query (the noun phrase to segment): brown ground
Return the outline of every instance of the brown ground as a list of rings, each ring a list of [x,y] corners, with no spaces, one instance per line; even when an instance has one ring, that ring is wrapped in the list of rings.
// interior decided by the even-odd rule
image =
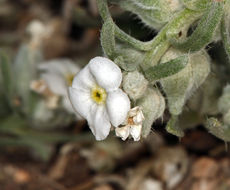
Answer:
[[[0,156],[0,190],[102,190],[137,190],[141,189],[146,190],[151,189],[200,190],[226,190],[230,189],[230,152],[225,150],[225,144],[202,130],[192,130],[180,142],[176,142],[176,138],[168,135],[162,137],[153,133],[148,139],[138,143],[133,143],[131,140],[127,142],[119,141],[117,138],[113,137],[101,143],[86,144],[66,144],[58,148],[58,151],[48,163],[41,162],[34,156],[24,149],[14,149],[2,150]]]

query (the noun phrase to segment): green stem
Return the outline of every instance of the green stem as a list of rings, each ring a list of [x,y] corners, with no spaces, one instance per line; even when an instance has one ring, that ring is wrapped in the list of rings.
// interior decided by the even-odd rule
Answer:
[[[123,31],[113,22],[113,23],[115,27],[115,36],[122,41],[123,41],[129,44],[135,48],[142,51],[147,51],[151,50],[152,45],[152,41],[147,42],[143,42],[134,38],[127,34]],[[107,0],[97,0],[97,4],[98,6],[99,12],[104,22],[108,19],[110,19],[112,20],[108,7]]]
[[[199,51],[212,41],[215,34],[217,28],[218,28],[223,14],[224,2],[221,2],[213,1],[209,7],[204,14],[195,30],[194,31],[190,36],[182,40],[178,39],[178,36],[176,36],[171,39],[170,38],[170,43],[177,48],[183,50],[181,51],[194,52]]]
[[[127,34],[123,31],[116,25],[115,26],[115,36],[122,41],[127,43],[137,49],[143,51],[147,51],[151,50],[152,46],[153,40],[147,42],[143,42],[134,38]]]
[[[97,4],[100,16],[102,17],[103,21],[107,20],[108,18],[112,18],[111,17],[108,7],[107,0],[97,0]]]
[[[156,65],[159,61],[164,53],[166,52],[169,47],[170,44],[169,43],[166,39],[161,40],[163,41],[158,41],[158,39],[157,38],[155,42],[152,46],[152,49],[148,52],[146,53],[143,61],[140,66],[142,67],[140,68],[144,71],[151,67]]]
[[[201,13],[199,12],[193,11],[188,9],[184,9],[160,31],[156,37],[151,41],[151,51],[147,52],[144,59],[143,63],[141,64],[141,68],[144,70],[148,69],[148,68],[157,64],[162,56],[167,50],[169,48],[170,44],[167,37],[167,34],[171,34],[176,32],[174,31],[178,31],[185,25],[189,25],[191,24],[201,16]]]
[[[174,33],[179,30],[185,25],[189,25],[194,22],[194,20],[198,19],[202,13],[188,9],[184,9],[171,21],[163,28],[153,40],[147,42],[143,42],[136,39],[127,34],[114,24],[115,26],[115,36],[119,39],[129,44],[135,48],[139,50],[146,51],[150,51],[146,53],[143,63],[142,62],[141,67],[143,70],[147,69],[152,66],[157,64],[162,56],[166,51],[169,47],[170,45],[167,38],[167,33]],[[112,19],[108,8],[107,0],[97,0],[97,3],[100,14],[103,20],[106,21],[106,19]]]

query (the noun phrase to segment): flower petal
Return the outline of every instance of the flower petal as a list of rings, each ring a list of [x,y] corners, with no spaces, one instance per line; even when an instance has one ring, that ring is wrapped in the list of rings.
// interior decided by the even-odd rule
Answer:
[[[39,69],[49,73],[54,73],[59,75],[63,75],[64,76],[70,73],[75,74],[77,74],[79,72],[80,68],[72,61],[68,59],[55,59],[53,60],[47,61],[40,64],[38,66]]]
[[[135,141],[139,141],[140,139],[142,127],[142,125],[133,125],[131,126],[130,127],[130,133],[134,140]]]
[[[120,86],[122,79],[122,74],[120,68],[113,62],[107,58],[101,57],[96,57],[92,59],[91,59],[89,63],[89,65],[90,71],[95,78],[96,81],[98,85],[105,89],[107,91],[111,91],[115,90]]]
[[[44,79],[48,86],[51,91],[56,94],[62,96],[67,94],[67,87],[65,83],[65,81],[62,76],[52,73],[42,73],[41,76],[42,79]]]
[[[81,91],[81,90],[70,87],[69,86],[68,92],[70,100],[75,111],[77,112],[83,117],[87,119],[91,108],[94,103],[93,102],[90,96],[90,94],[89,92]]]
[[[84,67],[74,78],[72,83],[72,87],[76,89],[87,90],[87,91],[93,87],[94,85],[95,87],[96,82],[94,78],[93,79],[93,75],[90,72],[88,65]]]
[[[120,89],[117,90],[109,93],[106,101],[107,109],[111,123],[112,123],[112,125],[116,127],[124,122],[127,116],[127,114],[130,109],[130,101],[127,95]]]
[[[115,130],[116,136],[121,137],[122,140],[124,141],[128,138],[129,134],[129,133],[130,128],[128,124],[127,126],[121,127],[119,127],[115,128]]]
[[[104,140],[109,134],[111,126],[108,115],[104,106],[99,106],[96,104],[94,104],[91,108],[89,117],[87,118],[89,126],[97,141],[98,140]]]

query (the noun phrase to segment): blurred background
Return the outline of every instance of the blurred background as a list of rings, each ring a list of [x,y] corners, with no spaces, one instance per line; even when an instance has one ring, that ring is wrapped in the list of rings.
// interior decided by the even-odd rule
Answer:
[[[198,190],[230,190],[230,151],[225,143],[208,133],[202,126],[196,125],[186,131],[185,137],[180,139],[167,133],[164,128],[168,117],[167,112],[163,120],[159,119],[154,125],[148,138],[137,142],[131,140],[123,141],[114,136],[114,131],[105,141],[97,142],[88,127],[86,122],[79,116],[75,115],[69,104],[65,88],[71,83],[74,75],[95,56],[104,56],[100,44],[100,30],[102,23],[96,5],[96,0],[0,0],[0,117],[0,190],[152,190],[181,190],[185,189]],[[133,15],[123,11],[115,6],[111,6],[111,13],[117,25],[132,36],[144,41],[152,38],[157,34],[146,27]],[[210,49],[212,57],[221,57],[218,51]],[[221,52],[221,44],[214,46]]]

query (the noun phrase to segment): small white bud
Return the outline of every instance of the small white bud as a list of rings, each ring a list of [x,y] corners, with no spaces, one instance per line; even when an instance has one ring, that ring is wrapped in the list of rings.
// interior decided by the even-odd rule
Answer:
[[[122,127],[117,127],[115,130],[116,136],[120,137],[124,142],[127,138],[128,138],[130,130],[129,126],[126,126]]]
[[[118,127],[115,129],[116,133],[116,137],[117,136],[122,138],[122,140],[126,140],[130,134],[133,137],[134,141],[139,141],[141,136],[142,127],[142,123],[144,119],[144,116],[140,107],[138,106],[133,108],[128,112],[128,115],[126,120],[124,123],[125,126],[123,127]]]
[[[134,141],[139,141],[141,136],[142,126],[143,125],[133,125],[131,126],[130,127],[130,135],[133,137]]]

